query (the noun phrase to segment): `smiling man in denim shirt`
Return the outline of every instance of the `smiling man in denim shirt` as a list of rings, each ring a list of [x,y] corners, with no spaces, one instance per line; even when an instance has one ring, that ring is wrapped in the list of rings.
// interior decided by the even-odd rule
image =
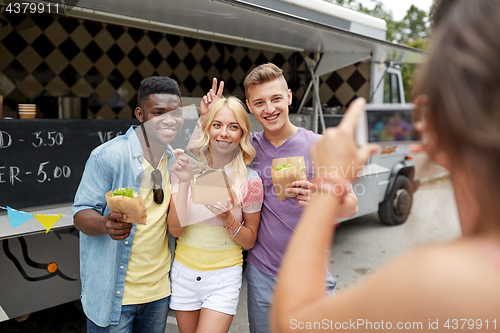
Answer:
[[[164,333],[170,296],[170,282],[169,275],[175,241],[168,239],[166,219],[170,198],[169,171],[174,159],[170,144],[183,126],[182,108],[178,84],[172,79],[164,77],[150,77],[141,82],[138,107],[134,111],[142,126],[132,126],[125,134],[99,146],[90,154],[73,204],[74,224],[80,232],[80,270],[82,286],[81,300],[87,319],[87,332],[132,332]],[[126,218],[123,214],[110,212],[106,204],[105,194],[109,191],[126,187],[132,188],[144,198],[147,212],[147,225],[139,225],[121,222]]]

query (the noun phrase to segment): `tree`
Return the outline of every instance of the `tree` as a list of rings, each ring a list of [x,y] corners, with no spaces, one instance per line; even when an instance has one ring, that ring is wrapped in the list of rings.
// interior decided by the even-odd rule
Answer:
[[[381,1],[377,0],[372,0],[375,5],[373,9],[369,9],[368,7],[364,6],[359,2],[357,10],[371,15],[382,19],[386,21],[387,28],[386,35],[386,40],[393,42],[397,40],[397,36],[399,31],[401,30],[400,23],[394,20],[392,11],[386,8]]]
[[[406,102],[412,102],[414,98],[413,99],[413,94],[415,79],[419,68],[418,64],[413,64],[403,63],[400,65],[404,91],[404,93]],[[417,39],[407,42],[407,46],[408,46],[420,49],[427,49],[428,45],[427,39]]]
[[[427,13],[424,11],[419,9],[413,5],[412,5],[407,12],[407,13],[401,22],[399,22],[399,32],[398,30],[399,37],[397,41],[407,45],[412,42],[419,39],[426,40],[428,35],[428,22]]]
[[[427,13],[412,5],[403,19],[400,23],[401,29],[399,33],[399,43],[412,47],[420,49],[428,49],[428,44],[429,26]],[[405,99],[408,102],[413,101],[414,82],[418,67],[416,64],[410,64],[404,63],[400,65],[404,89]]]

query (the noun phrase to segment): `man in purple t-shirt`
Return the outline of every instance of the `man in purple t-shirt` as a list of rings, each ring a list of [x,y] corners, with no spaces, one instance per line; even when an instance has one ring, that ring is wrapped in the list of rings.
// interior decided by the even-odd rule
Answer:
[[[308,130],[294,126],[290,121],[288,108],[292,101],[292,94],[280,69],[272,63],[257,66],[246,78],[244,82],[247,106],[256,119],[264,127],[263,132],[252,134],[251,141],[256,151],[256,156],[251,167],[257,171],[262,179],[264,190],[264,199],[261,214],[261,220],[255,245],[249,252],[247,259],[246,277],[248,284],[247,300],[250,329],[251,333],[262,333],[269,332],[269,314],[276,277],[286,248],[303,210],[303,206],[307,205],[312,185],[309,181],[295,181],[286,192],[298,194],[296,198],[289,198],[279,201],[272,181],[271,168],[273,160],[277,158],[303,156],[305,160],[308,180],[313,176],[310,155],[310,148],[320,136]],[[339,218],[355,216],[357,210],[357,199],[352,188],[343,203]],[[327,288],[332,293],[336,283],[328,272],[327,277]],[[313,220],[310,227],[314,227]]]

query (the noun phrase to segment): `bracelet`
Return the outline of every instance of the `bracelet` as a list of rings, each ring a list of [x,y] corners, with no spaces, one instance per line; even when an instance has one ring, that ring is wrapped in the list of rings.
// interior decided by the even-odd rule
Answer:
[[[227,230],[232,229],[232,228],[236,221],[236,219],[237,218],[233,217],[233,222],[229,225],[231,226],[226,227]]]
[[[238,234],[242,227],[242,225],[240,225],[240,226],[232,236],[231,234],[229,235],[232,239],[233,238]]]
[[[196,122],[196,126],[197,126],[201,128],[201,121],[200,123],[199,118]]]

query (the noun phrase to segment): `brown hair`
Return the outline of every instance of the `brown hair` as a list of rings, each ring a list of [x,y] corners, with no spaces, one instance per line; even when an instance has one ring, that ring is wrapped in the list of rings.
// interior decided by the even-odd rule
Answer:
[[[427,95],[427,107],[422,110],[429,131],[436,136],[436,149],[430,153],[434,157],[438,150],[446,153],[453,168],[459,168],[472,175],[475,183],[473,193],[478,199],[482,218],[500,217],[500,177],[496,176],[500,163],[500,61],[498,57],[500,53],[500,39],[498,35],[500,28],[500,0],[442,0],[436,10],[430,58],[420,71],[415,93]]]
[[[245,94],[248,98],[248,91],[252,86],[263,83],[271,81],[275,79],[280,79],[284,86],[285,90],[288,90],[288,86],[286,81],[283,75],[283,71],[273,63],[265,63],[267,64],[262,64],[252,70],[246,77],[244,81]]]

